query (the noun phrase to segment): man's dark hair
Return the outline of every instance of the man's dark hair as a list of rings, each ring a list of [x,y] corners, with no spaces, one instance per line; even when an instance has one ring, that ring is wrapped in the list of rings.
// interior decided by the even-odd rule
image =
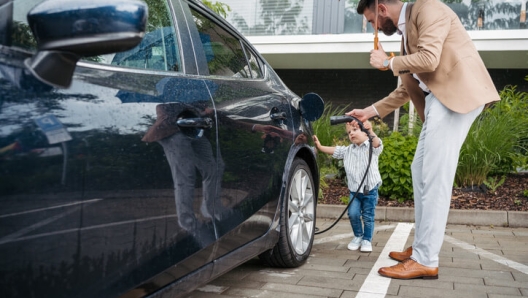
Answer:
[[[375,0],[360,0],[358,4],[357,9],[358,14],[363,14],[365,9],[372,9],[375,4]],[[378,0],[378,4],[383,3],[391,4],[395,3],[400,0]]]

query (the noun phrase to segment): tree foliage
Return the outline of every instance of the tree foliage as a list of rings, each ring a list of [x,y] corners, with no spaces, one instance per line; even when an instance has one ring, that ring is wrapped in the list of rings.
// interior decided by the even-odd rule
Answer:
[[[230,11],[231,11],[231,9],[228,5],[221,2],[214,2],[207,0],[202,0],[202,3],[208,7],[213,11],[225,19]]]

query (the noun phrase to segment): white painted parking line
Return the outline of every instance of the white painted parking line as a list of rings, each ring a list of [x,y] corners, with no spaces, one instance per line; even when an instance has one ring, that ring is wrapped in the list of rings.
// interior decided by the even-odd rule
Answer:
[[[6,236],[2,238],[0,238],[0,244],[4,244],[15,240],[19,237],[46,225],[55,221],[80,209],[80,207],[78,206],[74,208],[67,211],[41,221],[29,226],[22,229],[18,231]]]
[[[219,295],[223,292],[227,290],[227,287],[211,285],[212,284],[208,284],[204,286],[196,289],[198,291],[208,293],[214,293]]]
[[[40,238],[70,233],[77,232],[82,232],[90,230],[101,229],[105,229],[110,227],[138,223],[151,221],[170,218],[176,218],[176,213],[171,215],[167,215],[151,217],[124,221],[108,223],[104,224],[91,226],[80,228],[76,228],[56,231],[21,237],[14,239],[11,236],[11,239],[4,239],[5,237],[0,240],[0,244],[3,244],[11,242],[21,241]]]
[[[507,266],[528,275],[528,266],[505,258],[501,256],[494,254],[482,249],[475,246],[446,235],[443,240],[456,245],[470,252]]]
[[[81,204],[91,203],[102,200],[103,199],[91,199],[93,200],[79,201],[71,203],[54,206],[43,208],[30,210],[19,212],[1,215],[0,214],[0,218],[3,218],[15,216],[26,214],[43,211],[50,210],[58,208],[66,207]]]
[[[40,228],[68,215],[81,209],[82,206],[76,206],[78,203],[83,204],[89,204],[94,203],[102,199],[95,199],[93,200],[78,202],[62,205],[63,206],[71,207],[69,206],[75,206],[75,207],[71,209],[51,217],[47,218],[36,223],[32,225],[26,227],[6,236],[0,238],[0,245],[18,240],[22,236]],[[28,211],[30,213],[36,210],[40,210],[38,211],[53,209],[59,207],[55,206],[53,207],[45,208],[41,209],[37,209]]]
[[[386,293],[392,279],[379,276],[378,271],[380,267],[385,267],[395,265],[397,262],[388,257],[389,252],[394,251],[403,251],[405,244],[414,225],[411,223],[398,223],[393,233],[389,239],[373,267],[359,291],[356,298],[380,298],[385,297]]]
[[[314,240],[313,244],[318,244],[330,242],[339,240],[347,238],[351,238],[354,237],[354,233],[349,233],[345,234],[340,234],[322,238]],[[395,227],[395,225],[385,225],[381,226],[375,227],[375,231],[387,229],[391,229]]]

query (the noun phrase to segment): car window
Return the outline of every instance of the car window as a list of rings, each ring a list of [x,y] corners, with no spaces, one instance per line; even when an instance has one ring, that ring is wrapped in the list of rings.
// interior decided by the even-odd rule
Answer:
[[[239,39],[225,30],[220,26],[202,14],[195,10],[191,9],[194,21],[197,27],[205,53],[210,74],[214,75],[247,78],[251,78],[251,72],[247,61],[246,56]]]
[[[248,56],[249,65],[251,72],[253,78],[261,78],[263,77],[262,72],[262,67],[263,63],[262,62],[249,46],[245,43],[244,44],[244,49],[245,47],[247,58]]]
[[[134,68],[145,69],[168,71],[181,71],[180,56],[177,37],[166,1],[162,0],[147,0],[149,11],[146,34],[138,46],[130,50],[105,57],[97,62]]]

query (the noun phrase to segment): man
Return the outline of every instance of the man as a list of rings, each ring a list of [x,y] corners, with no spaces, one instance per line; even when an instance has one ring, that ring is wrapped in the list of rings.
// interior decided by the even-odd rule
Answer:
[[[379,43],[377,50],[371,50],[370,63],[375,68],[388,70],[401,78],[401,85],[387,96],[370,106],[363,109],[355,109],[348,113],[363,121],[375,116],[383,117],[412,99],[422,121],[424,122],[411,168],[413,182],[415,213],[415,236],[412,246],[401,252],[391,252],[388,256],[401,262],[395,266],[379,268],[379,274],[387,277],[403,279],[419,278],[430,279],[438,278],[438,257],[443,241],[450,205],[453,183],[458,161],[460,149],[473,122],[483,109],[484,105],[500,99],[497,91],[472,41],[455,13],[439,0],[419,0],[415,3],[404,3],[399,0],[378,0],[377,7],[374,0],[360,0],[357,8],[358,14],[363,14],[370,23],[388,36],[397,32],[402,35],[401,56],[389,58]]]

